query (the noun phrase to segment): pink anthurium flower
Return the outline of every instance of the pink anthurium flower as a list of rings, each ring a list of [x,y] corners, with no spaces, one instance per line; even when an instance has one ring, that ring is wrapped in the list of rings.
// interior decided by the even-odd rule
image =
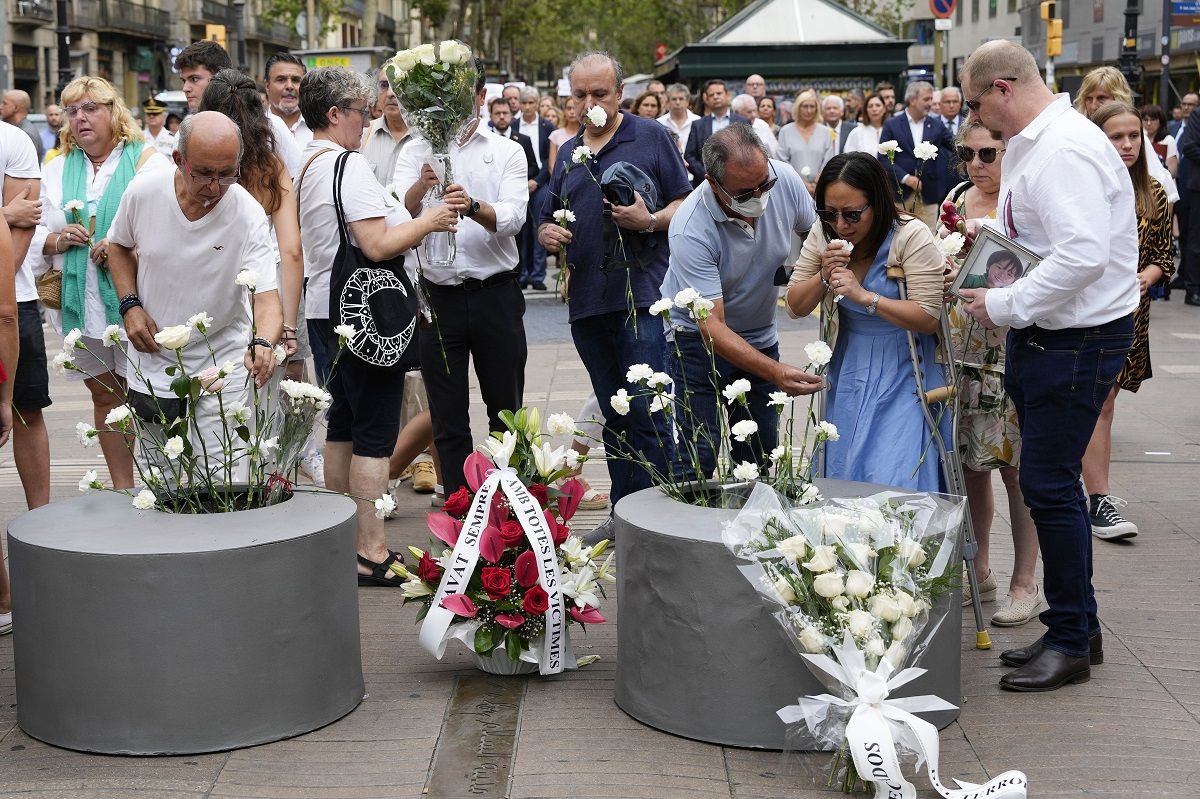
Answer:
[[[472,493],[476,493],[485,481],[488,474],[495,469],[495,465],[488,456],[478,451],[474,451],[465,459],[463,469],[465,479]]]
[[[493,525],[489,524],[484,530],[481,536],[480,543],[480,552],[483,558],[490,563],[494,564],[499,562],[504,552],[504,543],[499,529]]]
[[[477,614],[477,608],[471,599],[463,594],[452,594],[444,597],[441,603],[442,607],[451,610],[455,615],[467,618],[474,618]]]
[[[581,607],[572,606],[569,611],[572,618],[576,621],[582,624],[596,624],[605,623],[606,619],[602,616],[597,608],[586,606]]]
[[[528,588],[538,583],[540,576],[535,554],[530,550],[526,550],[517,557],[515,565],[517,584],[523,588]]]
[[[496,622],[508,629],[514,629],[525,623],[525,617],[517,613],[504,613],[502,614],[496,614],[495,618]]]
[[[429,512],[427,516],[427,524],[432,534],[439,540],[451,547],[455,547],[463,526],[462,521],[455,519],[444,513],[438,512]]]
[[[576,511],[586,491],[580,481],[576,479],[570,479],[562,484],[559,488],[561,495],[558,501],[558,512],[564,521],[569,521]]]

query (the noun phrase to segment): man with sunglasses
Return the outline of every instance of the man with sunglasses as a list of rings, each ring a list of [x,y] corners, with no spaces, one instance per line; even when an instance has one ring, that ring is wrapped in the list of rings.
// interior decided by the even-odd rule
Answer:
[[[691,411],[677,416],[683,438],[699,443],[700,475],[695,474],[686,450],[677,454],[676,472],[687,480],[710,476],[717,465],[711,445],[719,442],[718,403],[722,401],[712,383],[711,346],[721,388],[738,379],[749,380],[748,406],[730,405],[730,424],[749,418],[758,424],[758,431],[746,441],[729,441],[734,462],[763,463],[762,452],[769,453],[777,444],[778,411],[771,403],[771,393],[782,390],[790,396],[810,394],[822,388],[822,378],[780,362],[775,319],[779,286],[786,283],[785,269],[793,234],[804,236],[816,220],[815,206],[801,179],[787,162],[772,159],[751,126],[737,122],[711,136],[702,148],[706,178],[681,204],[669,228],[670,261],[662,286],[662,298],[673,299],[678,292],[691,287],[715,304],[708,319],[698,322],[685,311],[674,307],[666,324],[666,337],[676,342],[668,364],[677,395],[688,389]],[[706,429],[697,437],[694,424]]]
[[[1002,662],[1019,668],[1000,679],[1001,688],[1018,691],[1049,691],[1090,678],[1090,666],[1103,661],[1101,634],[1092,579],[1092,553],[1088,501],[1081,484],[1081,460],[1094,431],[1101,402],[1129,353],[1139,293],[1135,273],[1139,258],[1134,192],[1121,159],[1100,128],[1073,109],[1066,94],[1054,95],[1044,84],[1031,54],[1018,44],[999,39],[976,49],[963,68],[962,86],[972,120],[999,134],[1006,147],[995,225],[1009,237],[1043,258],[1038,267],[1006,288],[963,289],[963,308],[985,327],[1009,326],[1004,385],[1017,410],[1022,436],[1020,484],[1037,529],[1044,567],[1044,590],[1050,608],[1039,617],[1048,628],[1044,636],[1026,647],[1001,653]]]

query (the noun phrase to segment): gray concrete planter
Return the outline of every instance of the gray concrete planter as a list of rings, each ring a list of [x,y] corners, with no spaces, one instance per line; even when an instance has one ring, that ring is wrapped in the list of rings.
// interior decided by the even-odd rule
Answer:
[[[722,523],[736,516],[737,510],[712,509],[679,503],[651,487],[620,499],[615,509],[619,611],[616,687],[616,703],[629,715],[647,725],[688,738],[725,745],[769,749],[785,749],[785,726],[775,713],[805,695],[827,693],[789,641],[721,539]],[[936,609],[950,608],[950,616],[942,623],[920,665],[929,671],[899,691],[898,696],[936,694],[956,706],[960,704],[961,591],[955,590],[940,600]],[[845,481],[817,480],[824,496],[867,496],[882,487]],[[958,710],[920,715],[941,729],[955,720]]]
[[[135,510],[124,495],[98,493],[48,505],[15,519],[8,528],[15,617],[20,619],[14,634],[18,723],[31,736],[59,747],[113,754],[183,754],[233,749],[299,735],[330,723],[354,709],[363,698],[355,559],[354,502],[337,495],[302,493],[272,508],[226,514],[177,515]]]

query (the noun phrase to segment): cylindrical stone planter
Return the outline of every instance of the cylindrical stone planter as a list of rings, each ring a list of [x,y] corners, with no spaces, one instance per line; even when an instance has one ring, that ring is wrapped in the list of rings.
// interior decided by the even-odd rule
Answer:
[[[228,750],[300,735],[327,724],[353,710],[363,698],[355,556],[354,502],[342,496],[302,492],[274,507],[227,514],[190,515],[134,510],[127,496],[104,492],[50,504],[19,517],[8,527],[14,612],[19,621],[14,633],[18,724],[32,737],[70,749],[115,754],[178,754]]]
[[[775,712],[802,696],[827,693],[770,614],[768,606],[738,568],[747,565],[733,557],[721,540],[722,523],[735,517],[738,511],[699,507],[677,502],[653,487],[627,496],[615,506],[619,613],[616,684],[616,703],[630,716],[657,729],[701,741],[749,748],[784,749],[786,728]],[[957,706],[960,702],[961,590],[942,596],[932,615],[949,610],[919,665],[928,672],[902,688],[896,696],[935,694]],[[882,486],[836,480],[816,481],[825,497],[859,497],[887,490]],[[955,720],[958,710],[919,715],[942,729]]]

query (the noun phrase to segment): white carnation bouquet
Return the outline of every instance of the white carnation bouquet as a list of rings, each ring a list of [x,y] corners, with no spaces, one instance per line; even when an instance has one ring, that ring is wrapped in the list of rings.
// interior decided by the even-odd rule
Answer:
[[[860,700],[863,674],[881,675],[883,682],[916,664],[943,618],[958,609],[938,600],[957,587],[961,559],[958,533],[966,505],[961,497],[886,491],[859,499],[830,499],[818,505],[799,506],[766,485],[758,485],[736,518],[723,531],[724,542],[735,556],[751,565],[739,567],[774,611],[773,615],[813,672],[835,696],[801,698],[799,705],[780,710],[781,719],[792,724],[792,739],[802,749],[836,751],[828,782],[849,792],[859,780],[847,738],[847,725]],[[894,729],[894,738],[902,746],[909,738],[902,729]],[[927,709],[946,709],[930,701]]]

